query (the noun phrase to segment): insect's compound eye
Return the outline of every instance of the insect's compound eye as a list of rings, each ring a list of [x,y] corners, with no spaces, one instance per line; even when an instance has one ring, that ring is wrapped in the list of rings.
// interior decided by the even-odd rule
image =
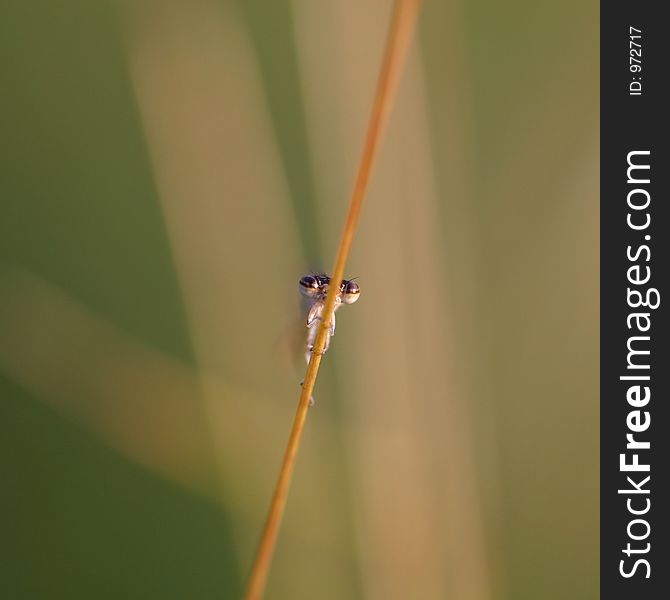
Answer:
[[[341,287],[341,294],[342,302],[346,304],[352,304],[357,301],[360,295],[360,289],[359,285],[355,282],[350,280],[343,280]]]
[[[316,277],[311,275],[307,275],[300,279],[300,286],[308,289],[311,288],[318,288],[319,284]]]
[[[318,293],[320,286],[318,279],[314,276],[308,275],[301,278],[299,282],[299,287],[300,291],[304,296],[309,297],[313,297]]]

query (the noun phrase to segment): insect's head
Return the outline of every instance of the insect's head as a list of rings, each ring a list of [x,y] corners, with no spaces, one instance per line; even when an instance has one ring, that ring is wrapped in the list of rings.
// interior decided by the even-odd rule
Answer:
[[[324,274],[310,274],[302,277],[299,282],[299,288],[302,295],[309,299],[313,300],[324,297],[327,292],[330,281],[330,277]],[[357,301],[360,295],[360,286],[353,280],[342,280],[340,287],[340,299],[343,304],[352,304]]]

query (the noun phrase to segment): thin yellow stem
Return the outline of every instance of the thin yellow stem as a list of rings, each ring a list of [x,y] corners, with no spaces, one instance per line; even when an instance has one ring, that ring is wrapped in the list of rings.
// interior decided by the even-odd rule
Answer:
[[[344,278],[344,272],[374,161],[377,155],[382,135],[388,120],[403,65],[414,29],[421,0],[397,0],[395,6],[363,150],[335,263],[331,273],[331,280],[336,284]],[[326,341],[328,329],[333,315],[339,285],[330,285],[320,325],[303,384],[299,402],[265,525],[245,593],[244,600],[261,600],[263,593],[286,502],[298,450]]]

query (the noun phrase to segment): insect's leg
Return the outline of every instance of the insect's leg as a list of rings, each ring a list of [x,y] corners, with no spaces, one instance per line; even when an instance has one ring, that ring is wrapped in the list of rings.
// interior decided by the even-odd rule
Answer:
[[[322,305],[320,302],[315,302],[312,306],[309,311],[307,318],[306,325],[308,328],[315,324],[315,321],[321,319]]]
[[[318,321],[313,321],[309,327],[306,345],[306,355],[305,353],[306,362],[309,363],[309,362],[318,330]]]

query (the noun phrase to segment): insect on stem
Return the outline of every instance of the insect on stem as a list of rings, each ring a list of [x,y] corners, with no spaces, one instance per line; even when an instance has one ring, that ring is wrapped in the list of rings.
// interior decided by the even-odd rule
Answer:
[[[324,317],[325,303],[332,279],[328,275],[322,274],[306,275],[299,281],[299,290],[309,303],[309,310],[306,323],[308,332],[305,357],[308,365],[311,354],[315,349],[315,342],[319,326]],[[357,283],[352,280],[342,280],[336,295],[334,312],[341,306],[355,303],[360,296],[360,288]],[[322,353],[325,354],[329,347],[330,341],[335,332],[335,317],[333,313],[331,323],[327,326],[328,333]]]
[[[396,0],[365,140],[341,240],[330,281],[342,282],[345,268],[373,164],[376,157],[383,131],[387,123],[403,65],[414,29],[421,0]],[[334,314],[338,299],[342,300],[340,287],[333,285],[328,287],[323,305],[319,309],[318,327],[311,349],[306,357],[308,364],[294,420],[266,521],[246,588],[245,600],[260,600],[263,594],[279,529],[285,506],[300,441],[322,357],[334,328]]]

